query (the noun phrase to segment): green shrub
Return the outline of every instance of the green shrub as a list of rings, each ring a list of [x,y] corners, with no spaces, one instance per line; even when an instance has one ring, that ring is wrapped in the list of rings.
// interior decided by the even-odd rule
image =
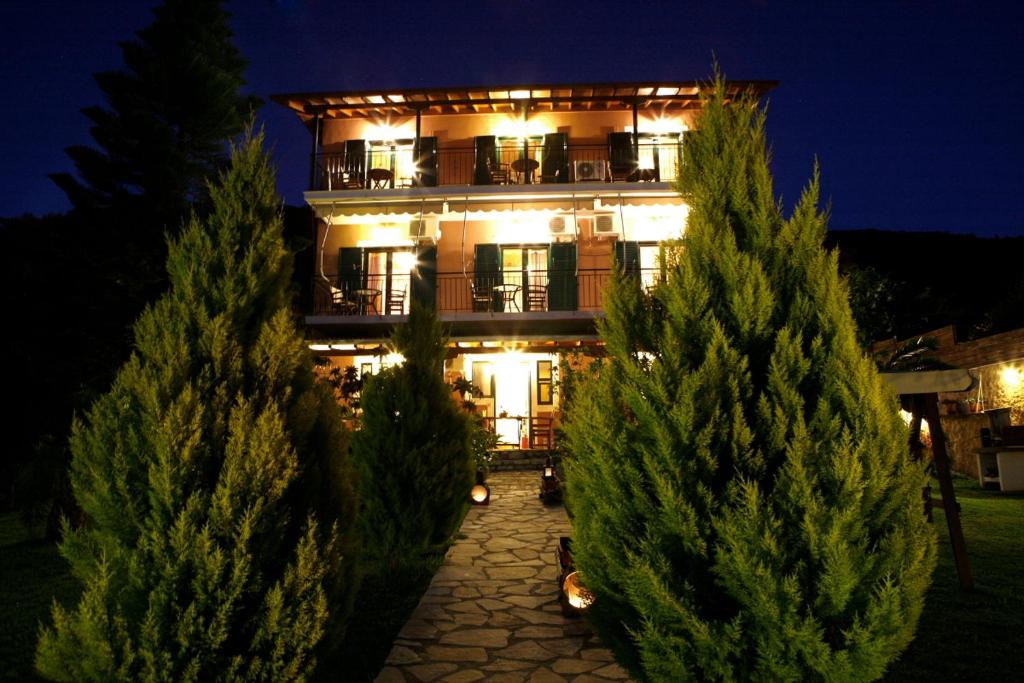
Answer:
[[[206,221],[193,220],[169,247],[170,291],[140,317],[135,326],[135,352],[118,374],[111,389],[73,429],[71,478],[75,496],[88,521],[81,530],[66,529],[61,551],[84,586],[83,597],[74,611],[54,607],[54,627],[43,632],[37,651],[37,670],[53,680],[301,680],[313,669],[317,645],[323,637],[328,660],[353,595],[355,501],[339,410],[327,385],[313,380],[311,357],[288,312],[291,256],[285,249],[275,179],[259,135],[234,150],[231,167],[211,191],[213,209]]]
[[[365,382],[361,395],[362,420],[353,436],[352,454],[361,474],[362,516],[364,533],[372,542],[372,553],[378,558],[391,564],[403,556],[417,554],[446,542],[456,530],[468,503],[475,468],[470,443],[472,431],[470,416],[455,402],[449,386],[443,381],[443,362],[447,347],[445,334],[433,310],[414,303],[407,323],[397,327],[392,340],[393,349],[404,356],[404,362],[385,369]]]
[[[584,581],[596,594],[590,621],[636,679],[667,681],[845,681],[877,679],[912,639],[935,560],[934,536],[925,525],[920,500],[924,472],[908,458],[907,437],[895,401],[860,348],[835,256],[823,250],[826,219],[819,211],[816,175],[787,221],[774,196],[764,138],[764,113],[747,97],[726,105],[724,83],[718,78],[696,131],[687,134],[680,191],[690,208],[684,248],[651,299],[627,273],[615,278],[606,296],[601,332],[609,357],[597,374],[575,390],[566,426],[572,458],[568,462],[568,502],[574,515],[574,553]]]

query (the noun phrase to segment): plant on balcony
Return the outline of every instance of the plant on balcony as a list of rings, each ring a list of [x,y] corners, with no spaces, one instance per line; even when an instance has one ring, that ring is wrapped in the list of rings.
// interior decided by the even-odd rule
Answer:
[[[403,363],[384,369],[366,382],[361,396],[362,427],[353,434],[352,455],[360,470],[364,505],[362,516],[364,533],[372,542],[372,551],[383,565],[395,565],[403,558],[413,558],[445,544],[455,532],[467,505],[475,468],[470,443],[472,428],[469,415],[459,407],[443,377],[443,363],[447,348],[446,336],[434,310],[414,302],[407,322],[396,327],[391,342],[393,350],[405,357]]]
[[[210,189],[213,209],[207,220],[194,219],[169,246],[170,291],[142,314],[135,326],[135,352],[118,373],[112,387],[73,428],[71,477],[76,498],[89,521],[81,530],[66,529],[61,551],[84,584],[82,599],[73,611],[54,606],[54,627],[43,631],[37,650],[37,669],[53,680],[295,680],[310,674],[322,639],[321,658],[330,659],[353,594],[355,498],[338,408],[327,384],[314,380],[311,357],[294,325],[289,309],[291,256],[285,247],[274,175],[259,136],[247,138],[234,152],[230,170]]]
[[[568,502],[574,515],[574,553],[584,584],[597,595],[589,616],[600,637],[638,680],[870,680],[879,678],[912,639],[935,560],[935,539],[920,510],[923,468],[911,461],[897,403],[860,347],[835,255],[822,248],[827,219],[818,209],[817,172],[789,219],[783,217],[773,189],[765,143],[764,111],[743,97],[726,106],[723,81],[717,78],[696,131],[688,134],[683,155],[688,164],[678,187],[690,208],[685,249],[655,294],[662,306],[656,316],[628,277],[616,277],[605,299],[606,320],[600,324],[609,357],[597,375],[576,389],[565,427],[573,457],[568,463]]]

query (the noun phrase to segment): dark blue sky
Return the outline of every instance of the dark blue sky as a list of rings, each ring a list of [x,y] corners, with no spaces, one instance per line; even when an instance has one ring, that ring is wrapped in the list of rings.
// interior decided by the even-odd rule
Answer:
[[[919,2],[619,2],[590,1],[358,2],[237,0],[229,3],[238,46],[250,61],[248,90],[264,98],[276,92],[475,84],[682,80],[707,77],[713,52],[730,78],[780,80],[770,97],[769,125],[777,189],[789,207],[805,182],[816,155],[822,165],[824,194],[832,201],[832,227],[955,231],[991,235],[1024,234],[1024,92],[1024,5],[1019,3]],[[69,204],[45,174],[71,168],[62,148],[88,140],[88,125],[78,110],[102,100],[90,74],[122,65],[118,42],[150,22],[152,2],[1,0],[0,4],[3,104],[0,108],[0,216],[65,210]],[[309,136],[293,115],[269,101],[259,113],[281,168],[280,188],[288,203],[300,203],[308,171]]]

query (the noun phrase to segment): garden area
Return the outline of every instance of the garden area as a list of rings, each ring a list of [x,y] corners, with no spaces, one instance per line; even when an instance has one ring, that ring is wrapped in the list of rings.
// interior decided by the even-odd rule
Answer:
[[[916,636],[908,651],[890,667],[885,681],[990,680],[1013,680],[1017,675],[1024,644],[1024,504],[1024,496],[981,490],[973,479],[954,478],[976,584],[974,592],[960,591],[941,511],[937,511],[932,528],[940,543],[939,559]],[[71,607],[80,591],[54,544],[30,537],[14,512],[0,516],[0,655],[0,681],[41,681],[33,674],[32,663],[40,624],[49,622],[51,603],[55,600]],[[380,579],[365,585],[356,601],[352,620],[361,626],[346,641],[347,660],[353,664],[350,681],[372,680],[381,667],[399,630],[413,611],[442,559],[437,555],[430,563],[418,568],[410,568],[396,579]]]

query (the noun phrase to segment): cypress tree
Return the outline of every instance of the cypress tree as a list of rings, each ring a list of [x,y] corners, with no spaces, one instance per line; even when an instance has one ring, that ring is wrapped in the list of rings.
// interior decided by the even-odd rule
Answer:
[[[259,134],[235,148],[231,167],[211,189],[212,211],[206,220],[194,219],[169,246],[170,291],[142,314],[135,326],[135,350],[109,390],[73,428],[71,477],[75,496],[89,522],[79,530],[66,528],[61,550],[85,588],[75,610],[54,609],[54,628],[43,631],[36,657],[38,671],[53,680],[300,680],[312,669],[316,644],[343,619],[352,588],[354,498],[339,411],[328,386],[313,379],[311,358],[288,312],[291,255],[285,250],[275,180]]]
[[[651,299],[625,274],[616,278],[607,294],[602,332],[609,358],[575,395],[566,426],[572,458],[568,465],[568,502],[574,515],[574,553],[584,581],[597,595],[591,614],[595,629],[639,680],[853,681],[877,679],[912,639],[935,560],[935,541],[921,510],[922,467],[911,462],[897,404],[860,348],[835,253],[822,248],[828,218],[818,210],[818,170],[788,220],[774,196],[764,132],[765,114],[752,98],[741,97],[726,105],[724,81],[717,77],[696,131],[686,137],[680,192],[690,208],[684,248]]]
[[[404,358],[403,363],[384,369],[365,383],[361,394],[362,426],[353,434],[352,457],[360,471],[364,537],[372,540],[374,556],[390,565],[403,555],[411,558],[444,543],[452,536],[467,507],[474,469],[470,438],[472,428],[469,415],[460,409],[443,379],[443,363],[447,347],[444,331],[433,310],[414,302],[407,323],[396,327],[391,344]]]

